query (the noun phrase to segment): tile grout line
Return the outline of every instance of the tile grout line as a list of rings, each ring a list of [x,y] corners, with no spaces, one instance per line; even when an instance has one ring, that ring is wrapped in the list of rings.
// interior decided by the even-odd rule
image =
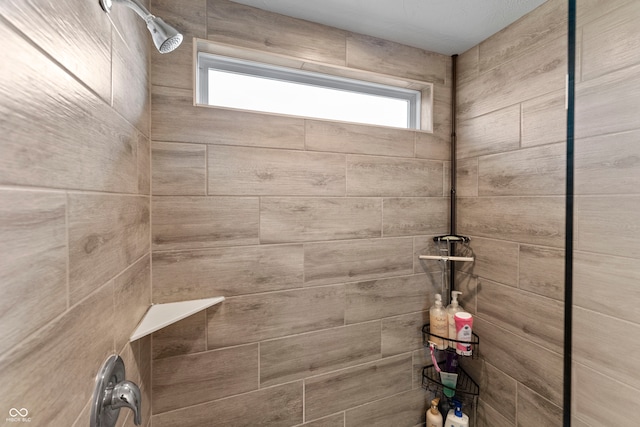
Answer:
[[[209,159],[210,149],[208,144],[205,144],[204,161],[204,169],[205,175],[204,190],[205,196],[209,196]]]
[[[205,22],[204,28],[205,32],[205,39],[208,39],[210,33],[209,28],[209,13],[208,15],[209,9],[209,2],[207,1],[204,2],[205,10],[205,16],[204,14]]]
[[[344,157],[344,169],[345,173],[344,192],[344,196],[342,197],[349,197],[348,188],[349,175],[348,172],[349,154],[345,154]]]
[[[69,216],[69,212],[70,200],[69,195],[67,192],[65,195],[65,226],[66,248],[66,287],[67,293],[66,304],[66,308],[65,312],[71,308],[71,295],[70,272],[70,237]]]
[[[518,289],[522,290],[521,285],[520,275],[521,269],[521,261],[522,243],[518,241],[516,251],[517,249],[516,256],[516,289]]]
[[[205,321],[204,325],[204,329],[205,337],[204,335],[205,347],[206,351],[210,351],[209,344],[209,318],[208,309],[204,309],[204,321]]]
[[[262,238],[262,223],[261,219],[262,219],[263,197],[261,196],[257,196],[257,205],[258,203],[257,211],[258,219],[257,223],[258,227],[257,233],[258,231],[258,237],[257,235],[258,241],[257,246],[261,246],[263,245]]]
[[[306,378],[304,378],[302,384],[302,420],[304,424],[306,421]]]
[[[518,407],[519,399],[521,384],[520,382],[516,380],[516,389],[514,402],[515,408],[514,407],[515,424],[518,425],[518,417],[519,419],[518,412]]]
[[[385,205],[384,201],[384,197],[379,197],[380,201],[381,207],[380,217],[381,221],[380,238],[384,238],[385,237],[384,228],[384,205]]]
[[[479,186],[480,176],[480,172],[479,167],[480,169],[480,164],[479,162],[480,156],[478,156],[475,158],[476,166],[476,196],[474,197],[479,197]]]
[[[528,100],[526,100],[519,103],[519,135],[518,139],[519,145],[519,149],[525,148],[523,145],[524,123],[524,111],[523,104]]]
[[[0,191],[6,191],[25,192],[59,194],[79,194],[83,195],[106,196],[137,197],[149,198],[149,195],[145,194],[140,194],[137,192],[128,193],[108,190],[93,190],[87,189],[65,188],[48,187],[24,185],[0,185]]]

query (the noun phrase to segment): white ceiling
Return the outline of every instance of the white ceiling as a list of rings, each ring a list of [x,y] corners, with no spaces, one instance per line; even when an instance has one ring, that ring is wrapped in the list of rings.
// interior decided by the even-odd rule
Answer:
[[[282,14],[396,42],[448,55],[462,53],[499,31],[545,2],[547,0],[232,0],[239,3]]]

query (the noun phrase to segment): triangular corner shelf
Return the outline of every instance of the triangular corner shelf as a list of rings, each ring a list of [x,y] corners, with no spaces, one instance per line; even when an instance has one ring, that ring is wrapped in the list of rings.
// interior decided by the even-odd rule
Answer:
[[[130,342],[132,342],[200,311],[220,303],[226,299],[223,296],[211,298],[178,302],[151,305],[145,314],[142,320],[130,338]]]

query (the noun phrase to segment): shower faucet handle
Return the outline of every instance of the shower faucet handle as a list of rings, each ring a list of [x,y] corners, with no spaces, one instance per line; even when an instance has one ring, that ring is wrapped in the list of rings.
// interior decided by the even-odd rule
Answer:
[[[106,360],[96,378],[91,410],[90,427],[114,427],[117,422],[121,408],[128,408],[132,410],[134,414],[134,421],[135,425],[141,425],[141,420],[142,416],[141,409],[141,395],[139,387],[133,382],[126,380],[124,361],[119,355],[112,355]]]
[[[141,395],[139,387],[131,381],[125,380],[115,385],[111,391],[110,389],[111,396],[106,396],[106,401],[110,401],[111,407],[115,409],[126,407],[130,409],[134,412],[134,425],[141,425]]]

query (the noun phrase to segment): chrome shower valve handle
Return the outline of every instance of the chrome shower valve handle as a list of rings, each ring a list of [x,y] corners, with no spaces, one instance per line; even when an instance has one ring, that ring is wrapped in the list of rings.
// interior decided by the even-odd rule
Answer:
[[[141,395],[139,387],[133,382],[125,380],[125,370],[124,363],[121,357],[116,355],[112,355],[107,359],[97,377],[92,402],[92,409],[91,414],[90,427],[111,427],[115,426],[121,408],[125,407],[131,409],[134,413],[134,421],[135,425],[141,425]]]
[[[141,425],[141,415],[140,411],[141,403],[141,394],[139,388],[135,383],[125,380],[115,385],[112,389],[107,391],[107,395],[105,397],[105,401],[110,402],[111,408],[116,409],[126,407],[130,409],[134,412],[134,421],[135,425]]]

